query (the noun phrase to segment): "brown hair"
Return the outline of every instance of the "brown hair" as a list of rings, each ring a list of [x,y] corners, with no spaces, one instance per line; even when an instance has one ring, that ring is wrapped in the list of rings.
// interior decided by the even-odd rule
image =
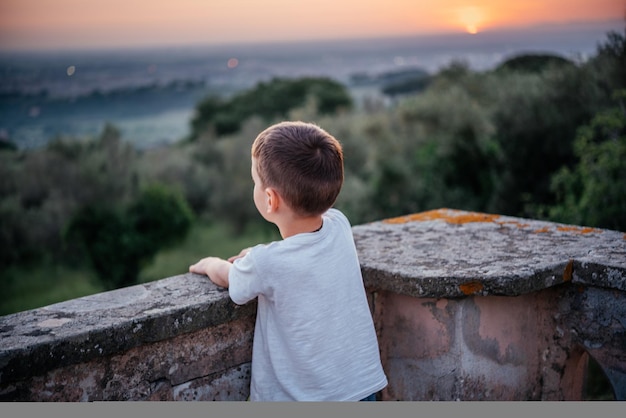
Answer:
[[[334,137],[318,126],[310,123],[286,121],[270,126],[259,134],[252,145],[252,157],[256,159],[256,167],[259,178],[263,186],[276,188],[288,205],[297,213],[304,216],[321,214],[333,205],[341,189],[344,177],[343,166],[343,153],[341,145]]]

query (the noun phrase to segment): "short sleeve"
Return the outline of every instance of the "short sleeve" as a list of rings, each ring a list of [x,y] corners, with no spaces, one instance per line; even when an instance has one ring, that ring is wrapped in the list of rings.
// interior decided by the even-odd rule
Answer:
[[[235,303],[240,305],[244,304],[258,296],[262,290],[262,284],[255,267],[255,254],[259,249],[253,248],[247,255],[235,261],[229,271],[229,296]]]

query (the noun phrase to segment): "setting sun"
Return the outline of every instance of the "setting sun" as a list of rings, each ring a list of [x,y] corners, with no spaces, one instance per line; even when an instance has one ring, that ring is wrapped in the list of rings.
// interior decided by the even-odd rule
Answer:
[[[485,18],[485,14],[482,9],[474,6],[459,8],[457,12],[459,22],[465,29],[468,33],[472,34],[476,34],[479,30],[479,26],[484,22]]]

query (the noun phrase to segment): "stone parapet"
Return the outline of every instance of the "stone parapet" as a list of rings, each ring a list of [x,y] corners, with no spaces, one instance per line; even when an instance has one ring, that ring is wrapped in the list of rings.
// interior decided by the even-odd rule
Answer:
[[[381,400],[578,400],[583,395],[588,357],[596,358],[614,389],[615,399],[626,399],[626,233],[466,211],[441,209],[355,226],[353,230],[381,349],[381,356],[390,384],[380,395]],[[225,292],[200,275],[184,274],[146,284],[128,287],[0,317],[0,400],[35,401],[153,400],[244,400],[248,397],[251,350],[256,304],[235,305]]]

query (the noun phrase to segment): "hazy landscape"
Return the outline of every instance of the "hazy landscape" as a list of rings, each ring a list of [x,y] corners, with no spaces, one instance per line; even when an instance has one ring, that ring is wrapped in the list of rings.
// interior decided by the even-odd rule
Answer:
[[[384,74],[413,70],[423,70],[432,74],[454,60],[462,60],[475,70],[488,70],[515,54],[538,52],[556,54],[577,62],[583,61],[593,52],[608,30],[617,30],[622,25],[620,21],[591,24],[574,24],[531,27],[527,29],[467,34],[290,43],[238,44],[208,46],[80,51],[0,52],[0,139],[13,142],[18,148],[30,148],[39,146],[58,136],[82,137],[98,135],[106,122],[111,122],[120,129],[123,138],[138,148],[146,148],[175,142],[188,134],[190,118],[197,102],[208,94],[228,95],[274,77],[328,76],[348,86],[356,99],[379,94]]]

